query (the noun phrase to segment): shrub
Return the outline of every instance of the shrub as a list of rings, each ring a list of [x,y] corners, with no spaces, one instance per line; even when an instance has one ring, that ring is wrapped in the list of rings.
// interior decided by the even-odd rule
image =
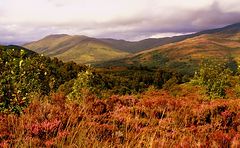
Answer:
[[[78,75],[77,79],[75,80],[72,88],[72,92],[68,95],[68,97],[70,100],[74,100],[78,102],[80,101],[81,102],[84,97],[85,99],[86,95],[90,95],[93,94],[99,96],[97,97],[101,97],[101,91],[105,88],[105,84],[103,80],[100,75],[97,74],[91,71],[93,70],[89,69],[84,72],[80,72]]]
[[[0,112],[10,113],[12,112],[20,114],[24,108],[28,105],[30,95],[36,93],[42,95],[47,95],[51,92],[56,91],[60,85],[77,77],[77,73],[86,69],[85,66],[81,66],[74,63],[64,63],[55,58],[51,59],[37,54],[30,54],[31,52],[25,49],[14,49],[4,48],[0,47],[0,65],[1,69],[0,74]],[[71,82],[68,83],[71,85]]]
[[[59,87],[57,91],[60,92],[64,93],[64,95],[66,95],[70,94],[73,90],[72,89],[75,81],[74,80],[76,79],[71,79],[73,80],[68,81],[61,85]]]
[[[221,98],[225,97],[226,93],[225,94],[225,89],[229,84],[230,79],[231,71],[227,68],[225,63],[220,61],[221,60],[213,59],[207,59],[203,60],[200,66],[200,68],[198,72],[196,72],[192,82],[200,85],[205,87],[205,92],[209,97],[210,99],[217,98]]]
[[[28,102],[26,98],[27,92],[28,94],[29,84],[29,79],[27,74],[27,71],[25,71],[24,67],[26,64],[26,59],[24,59],[25,54],[24,50],[21,50],[21,54],[19,58],[16,58],[15,55],[16,53],[14,49],[10,49],[12,50],[1,50],[0,53],[1,56],[0,59],[1,70],[0,75],[0,111],[3,112],[12,112],[17,113],[19,114],[22,110],[26,106]]]

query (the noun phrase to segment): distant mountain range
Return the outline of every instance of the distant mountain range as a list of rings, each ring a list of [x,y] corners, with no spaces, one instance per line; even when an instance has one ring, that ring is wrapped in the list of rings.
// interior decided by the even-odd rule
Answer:
[[[156,38],[151,38],[139,41],[132,42],[130,41],[112,39],[102,38],[93,38],[85,36],[76,35],[72,36],[65,34],[56,34],[54,35],[50,35],[40,40],[28,43],[23,45],[23,47],[30,49],[38,53],[43,54],[47,56],[59,58],[64,61],[73,61],[77,63],[87,63],[103,61],[107,61],[113,59],[117,59],[125,57],[132,54],[136,53],[156,47],[167,44],[184,40],[195,35],[188,35],[169,37],[154,39]]]
[[[235,24],[231,25],[225,27],[216,29],[208,30],[189,35],[178,36],[186,39],[180,41],[158,46],[148,50],[141,51],[123,59],[106,62],[99,64],[101,66],[108,66],[106,67],[115,66],[134,66],[139,65],[153,67],[165,67],[173,69],[174,68],[179,70],[188,71],[192,71],[196,68],[196,64],[197,64],[204,58],[211,58],[211,57],[224,59],[231,60],[240,61],[240,23]]]
[[[30,49],[38,53],[46,55],[46,56],[55,57],[67,62],[69,61],[73,61],[77,63],[89,63],[103,61],[107,61],[113,59],[119,59],[138,52],[162,45],[183,40],[189,37],[188,35],[185,36],[169,37],[157,39],[147,39],[135,42],[125,41],[126,40],[106,39],[100,39],[83,36],[76,35],[72,36],[64,34],[58,34],[54,35],[50,35],[38,41],[28,43],[23,45],[23,47]]]
[[[236,60],[240,60],[240,23],[235,24],[220,28],[207,30],[192,34],[179,36],[161,38],[155,39],[151,38],[139,41],[132,42],[130,41],[101,38],[93,38],[85,36],[77,36],[79,35],[72,36],[64,34],[52,35],[46,37],[40,40],[23,45],[24,47],[47,56],[59,58],[64,61],[74,61],[78,63],[100,63],[101,66],[125,66],[138,65],[151,66],[178,67],[190,68],[200,61],[203,58],[209,57],[228,58],[232,58]]]
[[[58,53],[58,51],[62,51],[64,52],[77,44],[81,44],[82,41],[85,41],[100,42],[107,45],[112,47],[113,49],[117,49],[126,52],[131,53],[135,53],[155,47],[163,45],[170,43],[181,41],[187,38],[195,36],[193,34],[187,35],[159,38],[150,38],[138,41],[132,41],[120,40],[108,38],[93,38],[85,36],[80,35],[76,35],[72,36],[65,34],[56,34],[54,35],[50,35],[38,41],[28,43],[23,45],[24,46],[29,47],[38,52],[43,52],[48,53],[49,51]]]
[[[112,59],[126,57],[129,53],[116,49],[112,47],[106,43],[94,38],[92,38],[85,36],[77,36],[79,35],[72,36],[64,34],[60,34],[58,35],[51,35],[44,38],[38,41],[29,43],[24,45],[23,46],[36,52],[42,54],[52,57],[56,57],[66,62],[71,61],[73,61],[77,63],[88,63],[100,61],[106,61]]]

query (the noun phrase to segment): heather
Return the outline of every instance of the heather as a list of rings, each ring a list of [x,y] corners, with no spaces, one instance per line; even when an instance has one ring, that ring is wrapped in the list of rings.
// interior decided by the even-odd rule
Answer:
[[[189,87],[185,85],[181,87],[181,92],[175,98],[166,91],[150,90],[140,95],[126,95],[122,96],[114,95],[109,98],[104,99],[100,99],[90,95],[84,99],[81,104],[69,102],[64,94],[58,93],[54,93],[47,97],[42,98],[36,97],[24,111],[21,115],[11,114],[1,114],[0,118],[1,122],[0,131],[0,135],[1,147],[63,147],[67,146],[78,147],[238,147],[240,138],[240,100],[234,98],[228,99],[206,100],[203,96],[199,95],[199,88],[194,86]]]
[[[239,82],[239,73],[237,67],[233,70],[229,63],[215,59],[211,60],[203,61],[198,71],[193,75],[187,75],[171,69],[150,69],[147,67],[134,67],[123,69],[98,69],[73,63],[64,63],[56,59],[47,58],[41,55],[33,54],[28,55],[28,51],[12,49],[2,49],[0,53],[1,56],[0,61],[1,68],[0,75],[1,80],[0,85],[0,147],[240,147],[240,102],[239,95],[240,91]]]

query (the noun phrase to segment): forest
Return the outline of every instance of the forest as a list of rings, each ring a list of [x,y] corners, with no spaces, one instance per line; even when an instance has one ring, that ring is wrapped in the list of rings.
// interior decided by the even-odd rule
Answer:
[[[235,60],[212,59],[202,59],[196,72],[182,73],[172,68],[158,67],[150,68],[146,66],[140,66],[97,68],[87,65],[82,65],[71,62],[63,62],[56,58],[50,58],[25,49],[13,46],[0,47],[0,142],[0,147],[174,147],[240,147],[240,100],[240,69],[238,64]]]

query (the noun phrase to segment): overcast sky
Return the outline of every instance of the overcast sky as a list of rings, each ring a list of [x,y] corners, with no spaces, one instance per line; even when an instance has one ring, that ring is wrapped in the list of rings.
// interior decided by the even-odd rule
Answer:
[[[240,0],[0,0],[0,42],[15,42],[24,41],[22,42],[37,40],[49,34],[72,34],[85,35],[93,37],[100,37],[133,40],[139,40],[144,38],[170,36],[184,34],[212,28],[219,27],[233,23],[240,22]]]

